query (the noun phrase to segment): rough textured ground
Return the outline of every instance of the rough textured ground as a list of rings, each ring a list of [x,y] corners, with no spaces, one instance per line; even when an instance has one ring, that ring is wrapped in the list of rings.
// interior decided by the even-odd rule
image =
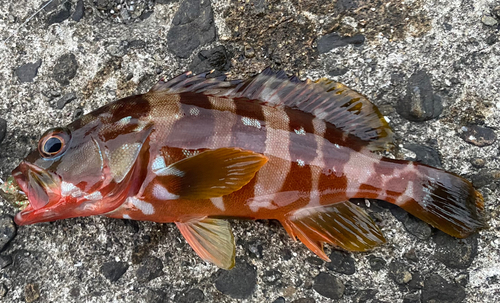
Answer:
[[[16,210],[0,200],[0,301],[5,302],[231,302],[239,300],[250,302],[497,302],[500,295],[500,145],[496,137],[500,128],[500,45],[499,41],[500,2],[491,0],[339,0],[335,1],[195,0],[54,0],[25,24],[27,19],[46,3],[40,0],[0,1],[0,141],[0,174],[4,179],[37,142],[39,135],[49,127],[67,124],[73,119],[117,98],[146,91],[161,77],[167,78],[190,69],[196,72],[213,69],[234,78],[246,77],[269,66],[310,78],[331,77],[363,93],[381,108],[397,135],[398,149],[393,156],[415,159],[455,172],[473,181],[484,196],[491,227],[463,241],[450,238],[398,209],[372,201],[368,209],[385,233],[389,243],[368,253],[347,254],[327,248],[334,263],[324,263],[299,243],[293,243],[278,224],[266,221],[233,223],[237,244],[238,263],[235,270],[227,272],[201,262],[173,225],[115,220],[100,217],[80,218],[17,228],[17,236],[11,218]]]

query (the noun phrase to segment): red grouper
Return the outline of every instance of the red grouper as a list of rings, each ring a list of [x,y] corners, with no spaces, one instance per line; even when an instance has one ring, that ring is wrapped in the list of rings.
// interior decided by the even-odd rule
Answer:
[[[207,78],[205,74],[195,76],[185,73],[167,82],[161,81],[146,94],[124,98],[104,106],[84,116],[65,127],[50,129],[42,137],[37,148],[13,172],[9,181],[2,186],[6,192],[6,184],[23,191],[28,201],[14,219],[18,225],[22,225],[81,216],[104,215],[108,217],[159,222],[174,222],[186,240],[202,259],[225,269],[233,268],[235,260],[235,242],[227,219],[278,219],[292,238],[297,238],[322,259],[329,261],[323,250],[323,243],[328,243],[349,251],[366,251],[385,242],[381,231],[364,210],[349,201],[352,197],[385,200],[400,207],[433,226],[455,237],[463,238],[484,227],[482,196],[463,177],[418,163],[384,158],[373,152],[389,149],[392,145],[393,133],[378,109],[363,96],[341,84],[324,78],[316,81],[304,81],[267,69],[246,81],[228,81],[223,78]]]

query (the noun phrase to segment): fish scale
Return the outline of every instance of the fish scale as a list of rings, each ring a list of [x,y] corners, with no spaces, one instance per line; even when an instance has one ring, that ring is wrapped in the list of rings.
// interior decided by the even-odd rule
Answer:
[[[103,215],[114,218],[152,221],[164,223],[174,222],[188,242],[202,259],[225,269],[234,267],[235,245],[233,236],[227,219],[278,219],[293,239],[297,238],[321,258],[328,260],[322,245],[328,243],[350,251],[366,251],[384,243],[382,232],[364,210],[348,201],[353,198],[380,199],[397,205],[423,220],[455,237],[465,237],[486,226],[483,217],[483,199],[468,181],[456,175],[414,162],[384,158],[373,152],[388,149],[392,146],[392,131],[379,110],[363,96],[341,84],[327,79],[301,81],[284,73],[267,70],[245,81],[226,81],[223,77],[207,79],[205,74],[195,76],[185,73],[169,81],[161,81],[147,93],[118,100],[84,116],[64,128],[50,130],[43,135],[38,150],[31,153],[12,173],[17,185],[27,196],[29,203],[14,219],[21,225],[81,216]]]

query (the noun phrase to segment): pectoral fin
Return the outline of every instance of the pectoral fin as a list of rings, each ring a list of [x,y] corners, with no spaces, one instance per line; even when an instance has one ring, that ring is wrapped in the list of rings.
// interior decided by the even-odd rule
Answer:
[[[229,222],[220,219],[206,218],[205,219],[183,223],[181,222],[176,222],[176,224],[182,234],[188,243],[203,260],[210,262],[223,269],[231,269],[235,264],[235,245]]]
[[[152,195],[161,200],[163,196],[165,200],[172,199],[206,199],[223,196],[238,190],[249,182],[254,176],[257,171],[267,162],[267,158],[260,154],[235,148],[221,148],[214,150],[210,150],[202,152],[197,155],[181,160],[155,172],[157,176],[152,182],[150,190]]]
[[[292,238],[298,237],[308,248],[324,260],[329,261],[329,259],[323,250],[323,243],[329,243],[340,247],[349,251],[365,251],[370,249],[385,242],[385,239],[381,231],[364,210],[348,201],[337,203],[328,206],[324,206],[301,209],[291,214],[283,224]]]

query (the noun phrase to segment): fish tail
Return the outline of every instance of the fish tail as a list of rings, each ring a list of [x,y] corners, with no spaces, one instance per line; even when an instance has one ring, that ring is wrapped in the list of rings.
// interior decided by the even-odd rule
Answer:
[[[479,230],[487,227],[484,211],[484,203],[482,195],[475,189],[469,181],[455,174],[431,167],[414,163],[420,175],[418,179],[420,184],[413,184],[413,194],[406,200],[403,195],[396,204],[411,214],[454,237],[460,238],[464,238]]]

